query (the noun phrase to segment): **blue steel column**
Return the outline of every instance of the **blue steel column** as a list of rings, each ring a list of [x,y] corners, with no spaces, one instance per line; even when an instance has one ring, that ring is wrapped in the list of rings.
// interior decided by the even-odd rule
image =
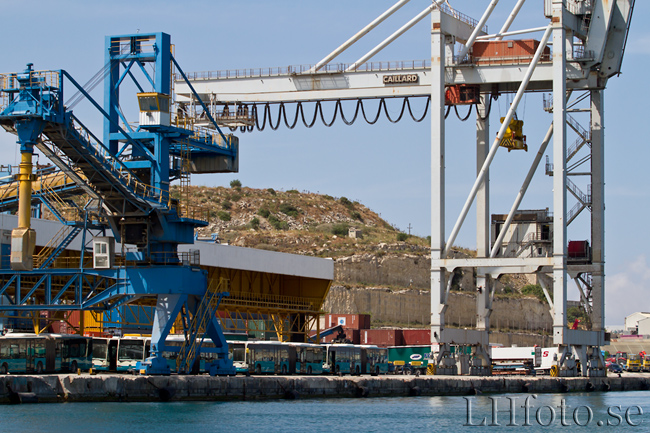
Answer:
[[[114,38],[107,35],[105,39],[105,65],[110,69],[104,80],[104,111],[109,114],[110,121],[104,120],[104,145],[107,146],[112,154],[116,154],[118,150],[119,141],[110,139],[112,133],[118,133],[117,124],[118,126],[119,118],[117,108],[119,105],[119,91],[117,84],[120,74],[120,61],[114,58],[119,55],[119,43],[113,46],[112,42]]]
[[[156,52],[154,86],[155,92],[171,96],[171,46],[170,35],[163,33],[156,33]],[[165,191],[169,191],[169,140],[159,135],[154,141],[154,147],[155,167],[153,167],[151,175],[151,185],[152,185]]]
[[[147,374],[170,374],[170,369],[166,360],[162,357],[162,353],[165,349],[165,341],[170,332],[176,318],[180,312],[183,305],[188,301],[188,294],[170,294],[168,295],[158,295],[152,330],[151,341],[151,356],[142,364],[138,366],[138,370],[146,366]]]

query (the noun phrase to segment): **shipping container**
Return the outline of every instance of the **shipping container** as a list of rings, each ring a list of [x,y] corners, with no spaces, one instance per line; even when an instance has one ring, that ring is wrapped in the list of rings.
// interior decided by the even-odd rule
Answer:
[[[90,332],[103,333],[102,321],[103,321],[103,312],[94,312],[88,311],[84,311],[84,330]]]
[[[402,329],[370,329],[361,331],[361,344],[368,344],[375,345],[380,347],[399,346],[403,345]]]
[[[581,241],[569,241],[567,251],[568,249],[568,258],[572,260],[572,261],[576,260],[585,261],[591,260],[591,251],[589,243],[586,239]]]
[[[531,39],[524,40],[481,41],[475,42],[472,49],[472,56],[476,64],[482,65],[487,64],[493,64],[497,65],[504,64],[512,64],[529,63],[532,59],[540,43],[539,41]],[[545,47],[540,61],[547,61],[551,59],[549,47]]]
[[[393,365],[395,373],[400,374],[410,374],[415,373],[426,374],[426,370],[429,363],[433,363],[432,345],[422,345],[418,346],[388,347],[388,362]]]
[[[355,329],[359,330],[364,329],[370,329],[370,315],[366,314],[326,314],[325,317],[325,329],[338,325],[340,325],[347,329]]]
[[[402,332],[403,343],[405,346],[424,345],[431,344],[431,333],[430,329],[403,329]]]

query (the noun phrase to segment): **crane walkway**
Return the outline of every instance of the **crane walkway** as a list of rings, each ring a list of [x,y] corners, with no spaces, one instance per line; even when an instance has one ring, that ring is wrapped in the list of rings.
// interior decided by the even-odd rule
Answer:
[[[105,205],[116,214],[129,213],[147,211],[152,208],[167,206],[169,199],[169,193],[143,183],[117,158],[77,119],[71,115],[69,124],[47,123],[43,132],[49,140],[39,142],[38,149],[47,148],[52,153],[60,152],[64,158],[59,157],[53,161],[63,172],[79,171],[84,175],[96,196],[102,197]]]

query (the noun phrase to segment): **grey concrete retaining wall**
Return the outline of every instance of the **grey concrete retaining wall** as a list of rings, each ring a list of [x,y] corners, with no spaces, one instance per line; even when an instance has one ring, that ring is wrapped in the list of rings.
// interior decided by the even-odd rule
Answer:
[[[473,395],[479,393],[557,393],[568,392],[646,390],[650,389],[650,376],[590,378],[510,377],[392,376],[370,377],[334,377],[330,376],[308,377],[273,376],[249,377],[169,376],[85,375],[5,376],[0,378],[0,403],[41,402],[135,401],[254,400],[262,399],[397,396]]]
[[[413,289],[393,290],[382,288],[348,288],[341,286],[332,286],[324,303],[323,309],[328,312],[339,314],[371,314],[371,320],[377,322],[413,325],[430,324],[430,291]],[[552,331],[552,318],[549,311],[549,306],[534,298],[495,298],[490,322],[493,329],[513,329],[533,331]],[[476,325],[476,298],[473,294],[458,292],[450,292],[449,307],[446,313],[446,322],[453,326],[470,327]]]

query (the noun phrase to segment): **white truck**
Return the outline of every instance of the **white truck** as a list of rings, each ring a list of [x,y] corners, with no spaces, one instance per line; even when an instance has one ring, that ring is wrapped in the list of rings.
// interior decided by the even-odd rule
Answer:
[[[549,375],[552,365],[554,365],[554,362],[558,353],[558,347],[549,347],[547,348],[541,348],[541,364],[538,368],[537,366],[536,369],[537,374]]]
[[[518,347],[491,347],[492,370],[493,374],[535,374],[536,368],[540,367],[542,362],[542,352],[541,348],[536,346],[532,347]]]

